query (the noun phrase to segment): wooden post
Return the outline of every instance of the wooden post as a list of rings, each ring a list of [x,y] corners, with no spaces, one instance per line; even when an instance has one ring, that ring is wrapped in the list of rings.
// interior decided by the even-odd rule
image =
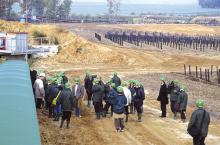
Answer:
[[[217,79],[219,75],[219,70],[217,65],[216,67]]]
[[[220,68],[218,71],[218,84],[220,84]]]
[[[186,72],[186,65],[184,63],[184,74],[187,75]]]
[[[210,81],[210,75],[209,71],[210,73],[209,69],[207,69],[208,77],[207,75],[208,81],[209,83]]]
[[[200,79],[202,79],[202,68],[200,68]]]
[[[189,64],[189,76],[191,76],[191,66]]]
[[[205,69],[205,80],[207,83],[207,69]]]
[[[211,65],[211,77],[213,74],[213,65]]]
[[[198,78],[198,67],[196,65],[196,78]]]

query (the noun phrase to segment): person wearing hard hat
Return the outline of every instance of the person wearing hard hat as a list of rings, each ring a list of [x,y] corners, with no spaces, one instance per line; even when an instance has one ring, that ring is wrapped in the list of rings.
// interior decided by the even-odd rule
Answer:
[[[173,118],[176,119],[177,115],[177,110],[178,112],[177,107],[177,102],[180,90],[179,83],[179,81],[178,80],[174,80],[173,82],[174,86],[171,88],[170,95],[170,104],[171,110],[173,114]]]
[[[210,117],[209,112],[207,112],[204,108],[204,100],[200,99],[199,98],[196,102],[196,105],[198,109],[193,112],[190,119],[187,130],[189,134],[193,137],[193,145],[205,145],[205,138],[207,137],[208,133],[209,126],[210,122]]]
[[[127,104],[127,100],[125,96],[123,91],[123,87],[122,86],[118,86],[117,89],[117,97],[116,97],[114,102],[113,105],[113,113],[114,113],[113,115],[115,127],[117,132],[123,132],[125,127],[124,124],[124,117],[125,105]]]
[[[58,100],[58,103],[61,104],[62,108],[62,118],[60,126],[60,128],[62,128],[65,120],[67,121],[67,128],[69,128],[70,122],[73,106],[73,95],[71,91],[71,85],[68,83],[66,83],[63,90],[61,95]]]
[[[129,112],[129,106],[131,103],[131,92],[128,88],[128,82],[124,81],[122,84],[124,94],[127,100],[127,104],[125,106],[125,111],[126,117],[125,122],[128,122]]]
[[[33,86],[34,90],[34,92],[36,100],[36,108],[40,109],[42,105],[45,95],[44,85],[43,80],[45,76],[44,72],[43,74],[42,72],[37,78],[37,79],[34,84]]]
[[[169,102],[168,99],[168,95],[167,86],[165,81],[165,77],[163,76],[160,77],[161,85],[159,93],[157,100],[158,101],[160,101],[160,104],[162,113],[163,114],[159,117],[164,118],[166,117],[166,106]]]
[[[58,87],[56,83],[56,79],[57,78],[54,77],[50,78],[50,83],[51,83],[49,91],[48,103],[49,109],[49,116],[48,117],[50,118],[55,117],[54,110],[54,106],[52,104],[53,100],[56,96],[58,92],[59,92]]]
[[[93,82],[93,78],[91,74],[91,72],[87,71],[86,70],[86,75],[84,81],[84,86],[86,91],[88,103],[87,101],[87,107],[91,108],[89,107],[91,107],[91,103],[92,91]]]
[[[116,87],[116,88],[121,85],[121,81],[116,72],[115,72],[112,79],[112,83],[115,83]]]
[[[76,115],[77,117],[81,117],[82,107],[82,102],[84,95],[84,88],[80,83],[80,78],[75,78],[75,85],[73,85],[72,89],[72,93],[74,97],[76,105],[75,108],[76,106]]]
[[[180,111],[181,115],[181,119],[184,124],[186,120],[186,114],[185,114],[186,112],[188,100],[188,94],[186,93],[187,89],[185,86],[181,86],[180,90],[180,94],[179,94],[177,102],[178,110]]]
[[[106,113],[107,114],[110,107],[111,107],[111,118],[113,115],[113,106],[114,100],[117,96],[117,90],[116,92],[117,88],[116,88],[114,83],[111,83],[109,92],[106,96],[106,103],[104,107],[104,112],[103,116],[106,117]]]
[[[144,89],[140,82],[138,81],[136,81],[135,84],[135,88],[134,101],[133,99],[135,109],[137,110],[138,119],[137,122],[142,122],[143,105],[143,103],[144,99],[145,101],[145,94]]]
[[[54,98],[52,102],[52,103],[54,110],[54,120],[52,121],[59,121],[59,119],[61,115],[62,112],[60,111],[62,111],[61,108],[62,107],[61,104],[58,104],[57,101],[61,95],[63,90],[64,85],[63,87],[62,82],[62,78],[60,77],[56,79],[57,88],[53,91],[55,91]]]
[[[135,85],[135,80],[130,80],[129,83],[129,89],[131,93],[131,99],[130,110],[130,114],[131,114],[135,113],[135,109],[133,99],[134,101],[135,90],[134,83]]]
[[[95,78],[93,82],[92,93],[92,98],[95,111],[96,115],[96,119],[99,119],[97,120],[101,119],[101,115],[102,107],[101,109],[102,98],[104,94],[104,85],[103,87],[100,83],[100,81],[97,77],[96,80]]]

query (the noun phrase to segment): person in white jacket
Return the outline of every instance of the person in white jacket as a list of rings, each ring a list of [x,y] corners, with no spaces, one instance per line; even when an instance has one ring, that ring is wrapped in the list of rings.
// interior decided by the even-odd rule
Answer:
[[[125,106],[125,110],[126,118],[125,122],[128,122],[129,111],[127,110],[129,110],[129,106],[131,103],[131,92],[128,88],[128,83],[124,81],[122,84],[123,88],[123,90],[124,94],[127,99],[127,104]]]
[[[33,86],[35,95],[36,102],[36,106],[39,110],[41,108],[43,100],[44,100],[45,94],[44,85],[42,80],[45,76],[44,72],[43,74],[42,72],[37,78],[37,79],[34,84]]]

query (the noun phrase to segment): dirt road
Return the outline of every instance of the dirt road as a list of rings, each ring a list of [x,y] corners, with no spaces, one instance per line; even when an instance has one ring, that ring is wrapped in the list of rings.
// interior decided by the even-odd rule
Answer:
[[[188,120],[194,107],[194,100],[199,97],[204,98],[207,103],[207,107],[214,117],[219,108],[219,94],[218,87],[196,82],[190,81],[186,78],[182,76],[175,75],[169,72],[182,72],[184,63],[204,67],[214,65],[220,65],[220,54],[197,53],[172,51],[159,51],[148,46],[144,49],[137,48],[129,45],[125,47],[120,47],[106,40],[102,42],[97,42],[93,36],[96,31],[102,32],[106,31],[106,27],[101,27],[93,25],[61,25],[84,38],[83,42],[79,39],[68,47],[62,49],[57,57],[38,60],[35,61],[32,67],[37,69],[42,68],[46,70],[47,74],[51,74],[57,71],[65,71],[71,82],[75,76],[79,76],[83,79],[85,70],[90,70],[95,74],[101,75],[106,82],[114,70],[120,74],[121,78],[126,80],[133,78],[141,80],[149,93],[144,105],[143,123],[137,123],[135,114],[130,116],[129,121],[126,125],[126,131],[122,133],[116,133],[114,129],[113,120],[110,118],[104,118],[100,120],[95,120],[94,110],[84,107],[83,112],[83,117],[79,119],[73,116],[70,129],[65,129],[59,130],[59,123],[55,122],[43,115],[41,111],[38,111],[39,123],[40,121],[41,134],[43,145],[129,145],[192,145],[192,138],[186,133],[187,123],[182,123],[178,120],[173,120],[170,111],[167,119],[163,119],[159,118],[160,112],[158,102],[154,101],[158,91],[158,73],[165,73],[169,80],[176,78],[180,79],[182,83],[189,87],[189,108],[187,112]],[[206,141],[208,145],[219,145],[220,139],[220,124],[216,121],[212,120],[209,135]],[[75,53],[78,48],[82,48],[82,53]],[[219,119],[217,114],[217,120]]]

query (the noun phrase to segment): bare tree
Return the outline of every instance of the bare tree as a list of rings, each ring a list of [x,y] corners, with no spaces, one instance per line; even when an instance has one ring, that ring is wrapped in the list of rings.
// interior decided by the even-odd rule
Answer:
[[[116,16],[119,12],[120,10],[121,0],[107,0],[108,6],[108,10],[110,15],[115,15]]]

